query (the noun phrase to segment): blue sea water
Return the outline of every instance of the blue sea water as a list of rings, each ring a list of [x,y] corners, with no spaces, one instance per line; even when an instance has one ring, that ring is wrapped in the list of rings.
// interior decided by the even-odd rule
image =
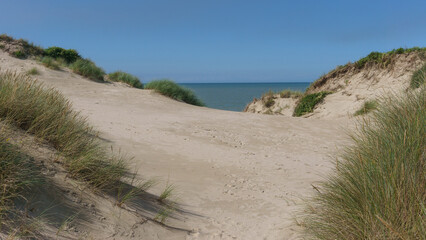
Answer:
[[[199,98],[210,108],[234,111],[243,111],[246,105],[251,102],[255,98],[260,98],[265,93],[271,90],[275,92],[279,92],[285,89],[295,90],[304,92],[310,83],[305,82],[303,83],[180,83],[181,86],[191,89],[196,95]]]

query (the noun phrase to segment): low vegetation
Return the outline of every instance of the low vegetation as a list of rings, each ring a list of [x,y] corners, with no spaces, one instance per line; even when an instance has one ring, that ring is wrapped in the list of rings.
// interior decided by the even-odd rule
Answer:
[[[81,58],[81,57],[77,51],[73,49],[65,49],[58,47],[50,47],[44,50],[44,55],[47,56],[51,57],[55,59],[56,59],[60,58],[65,60],[65,62],[69,64],[74,62]]]
[[[13,56],[19,58],[24,59],[30,56],[43,56],[44,52],[44,49],[40,47],[28,42],[27,40],[21,39],[15,39],[5,34],[1,34],[0,37],[0,41],[7,43],[15,42],[17,44],[16,45],[20,46],[20,49],[15,51],[11,53],[12,55]]]
[[[303,93],[300,91],[295,91],[287,89],[284,90],[280,92],[280,97],[283,98],[299,98],[303,96]]]
[[[362,107],[354,113],[354,116],[363,115],[368,113],[376,109],[378,104],[376,100],[367,100],[369,101],[365,101]]]
[[[414,52],[422,52],[422,53],[426,52],[426,48],[412,47],[414,48],[401,48],[395,49],[391,51],[382,53],[380,52],[372,52],[368,55],[366,57],[362,58],[356,62],[355,63],[356,67],[361,69],[362,68],[368,64],[380,64],[384,67],[385,67],[391,63],[393,55],[394,56],[400,54],[402,54]]]
[[[36,67],[34,67],[29,70],[27,72],[28,75],[39,75],[40,73]]]
[[[308,113],[313,112],[314,109],[317,104],[323,101],[323,99],[331,92],[317,92],[319,93],[308,94],[302,97],[296,106],[293,113],[293,116],[299,117]]]
[[[410,83],[410,87],[413,89],[414,89],[418,88],[424,84],[426,77],[426,64],[424,64],[421,68],[413,73]]]
[[[421,91],[408,92],[404,97],[392,96],[382,100],[377,110],[372,113],[371,119],[365,119],[352,138],[354,144],[347,148],[337,162],[335,171],[326,181],[318,187],[317,194],[309,206],[304,225],[311,236],[320,239],[423,239],[426,234],[426,220],[425,216],[426,196],[426,127],[426,92],[423,86]]]
[[[70,69],[74,72],[78,74],[88,78],[92,80],[99,81],[104,81],[104,77],[105,73],[103,69],[97,66],[96,65],[95,63],[88,59],[79,59],[70,65]]]
[[[142,83],[140,81],[137,77],[125,72],[119,71],[118,71],[108,74],[108,78],[110,81],[119,82],[123,82],[133,87],[142,89],[143,87]]]
[[[204,103],[196,97],[196,95],[190,90],[180,86],[174,82],[170,80],[165,79],[163,80],[158,80],[152,81],[148,83],[145,85],[145,89],[152,89],[161,94],[176,100],[190,104],[198,106],[204,106]]]
[[[41,63],[46,67],[53,70],[58,70],[60,69],[60,65],[54,58],[50,57],[44,57],[41,59]]]
[[[0,117],[14,125],[48,142],[64,156],[64,165],[72,177],[89,183],[93,186],[100,189],[108,187],[112,187],[125,175],[126,168],[121,158],[109,156],[101,146],[96,137],[97,133],[91,128],[84,118],[72,110],[71,105],[60,93],[52,89],[46,89],[39,83],[24,75],[7,72],[5,73],[0,73]]]

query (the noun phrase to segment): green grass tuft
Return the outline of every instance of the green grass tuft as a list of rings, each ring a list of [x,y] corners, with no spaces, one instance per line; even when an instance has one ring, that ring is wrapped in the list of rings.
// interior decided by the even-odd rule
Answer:
[[[163,80],[158,80],[152,81],[148,83],[145,85],[145,89],[152,89],[158,92],[163,95],[167,96],[173,99],[197,106],[204,106],[204,103],[196,97],[194,93],[190,90],[180,86],[174,82],[170,80],[165,79]]]
[[[25,53],[23,51],[17,50],[18,51],[14,51],[12,54],[12,56],[13,56],[20,59],[25,59],[27,57]]]
[[[365,102],[364,102],[363,106],[358,110],[354,113],[354,116],[363,115],[368,113],[376,109],[378,104],[376,100],[370,100]]]
[[[88,59],[78,59],[73,64],[69,65],[73,72],[93,80],[98,81],[104,81],[104,77],[105,73],[103,69],[97,66],[96,65],[95,63]]]
[[[41,60],[41,62],[44,66],[53,70],[58,70],[60,69],[60,65],[59,64],[54,58],[50,57],[43,57]]]
[[[381,100],[378,108],[369,119],[363,119],[356,133],[352,134],[353,144],[346,148],[340,159],[336,162],[336,168],[331,176],[317,188],[318,192],[308,207],[304,224],[309,235],[317,239],[423,239],[426,235],[426,132],[426,104],[425,87],[418,91],[408,92],[403,97],[391,96]]]
[[[414,89],[418,88],[424,84],[426,77],[426,64],[424,64],[421,68],[413,73],[410,83],[410,87],[413,89]]]
[[[331,94],[331,92],[319,92],[317,93],[309,94],[302,97],[298,104],[297,105],[294,110],[293,115],[294,116],[298,117],[306,114],[307,113],[313,112],[314,109],[317,104],[323,101],[324,98],[329,94]]]
[[[303,96],[303,93],[299,91],[294,91],[292,90],[286,89],[280,92],[280,97],[283,98],[299,98]]]
[[[137,77],[127,73],[121,71],[118,71],[108,74],[108,79],[115,82],[123,82],[128,84],[133,87],[143,89],[143,86],[139,79]]]
[[[34,67],[29,70],[27,72],[28,75],[39,75],[40,73],[36,67]]]
[[[84,118],[77,113],[73,111],[70,102],[63,97],[60,93],[52,89],[46,89],[39,83],[24,75],[7,72],[5,73],[0,73],[0,118],[4,119],[16,126],[48,142],[64,156],[64,165],[72,177],[87,182],[93,186],[100,189],[108,187],[114,187],[119,180],[125,175],[126,168],[121,158],[113,157],[109,156],[101,146],[96,137],[97,133],[89,125]]]

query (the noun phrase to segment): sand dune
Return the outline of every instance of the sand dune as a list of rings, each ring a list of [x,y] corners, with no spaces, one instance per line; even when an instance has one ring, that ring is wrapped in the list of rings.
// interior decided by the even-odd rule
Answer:
[[[73,104],[75,109],[82,112],[114,149],[119,149],[135,157],[131,165],[144,178],[157,177],[176,185],[176,199],[183,211],[168,219],[166,224],[179,229],[167,228],[153,224],[141,224],[135,226],[134,219],[125,214],[120,217],[115,216],[121,228],[112,226],[104,231],[118,231],[114,239],[295,239],[301,238],[298,214],[305,198],[315,191],[312,186],[332,168],[331,156],[348,141],[345,132],[353,126],[348,118],[341,118],[336,120],[310,119],[233,112],[197,107],[174,101],[150,91],[131,88],[121,84],[105,84],[92,82],[65,69],[58,71],[48,69],[31,60],[20,60],[0,51],[0,65],[2,70],[11,69],[22,73],[35,66],[42,73],[35,77],[62,92]],[[154,188],[151,192],[158,193],[164,188],[164,184]],[[94,235],[96,239],[108,236],[105,232],[105,236]],[[131,230],[135,234],[125,235]]]

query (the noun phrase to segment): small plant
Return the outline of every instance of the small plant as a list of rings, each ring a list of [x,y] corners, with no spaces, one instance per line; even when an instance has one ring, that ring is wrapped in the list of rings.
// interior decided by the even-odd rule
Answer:
[[[327,92],[323,91],[324,92],[321,92],[305,95],[299,102],[295,108],[293,115],[294,116],[298,117],[303,115],[307,113],[313,112],[314,109],[317,104],[323,101],[324,98],[329,94],[331,94],[331,92]]]
[[[29,70],[27,72],[28,75],[39,75],[40,74],[37,68],[35,67],[34,67]]]
[[[17,58],[22,59],[26,58],[26,54],[23,52],[19,50],[15,51],[12,53],[13,56]]]
[[[266,102],[265,100],[264,105],[267,109],[268,108],[272,107],[275,103],[274,99],[271,97],[270,98],[266,98]]]
[[[376,109],[377,109],[378,104],[376,100],[371,100],[364,102],[363,106],[358,110],[354,113],[354,116],[363,115],[368,113]]]
[[[59,64],[56,62],[54,58],[50,57],[43,57],[41,61],[41,62],[44,66],[53,70],[59,70],[60,68]]]
[[[197,106],[204,106],[204,103],[196,97],[194,93],[190,90],[180,86],[171,80],[164,79],[162,80],[157,80],[150,82],[145,85],[145,89],[152,89],[161,94],[169,97],[173,99]]]
[[[78,59],[73,64],[69,65],[73,72],[93,80],[98,81],[104,81],[104,77],[105,73],[103,69],[99,67],[89,59]]]
[[[171,197],[173,192],[175,189],[175,187],[171,184],[167,183],[165,188],[158,198],[158,201],[163,202],[170,198]]]
[[[426,64],[424,64],[420,69],[414,72],[411,79],[410,86],[413,90],[414,89],[418,88],[424,84],[426,77]]]
[[[5,45],[1,44],[0,45],[0,49],[4,49],[5,47]]]
[[[115,82],[123,82],[128,84],[133,87],[142,89],[143,87],[142,83],[140,81],[137,77],[127,73],[121,71],[118,71],[108,74],[108,79]]]

